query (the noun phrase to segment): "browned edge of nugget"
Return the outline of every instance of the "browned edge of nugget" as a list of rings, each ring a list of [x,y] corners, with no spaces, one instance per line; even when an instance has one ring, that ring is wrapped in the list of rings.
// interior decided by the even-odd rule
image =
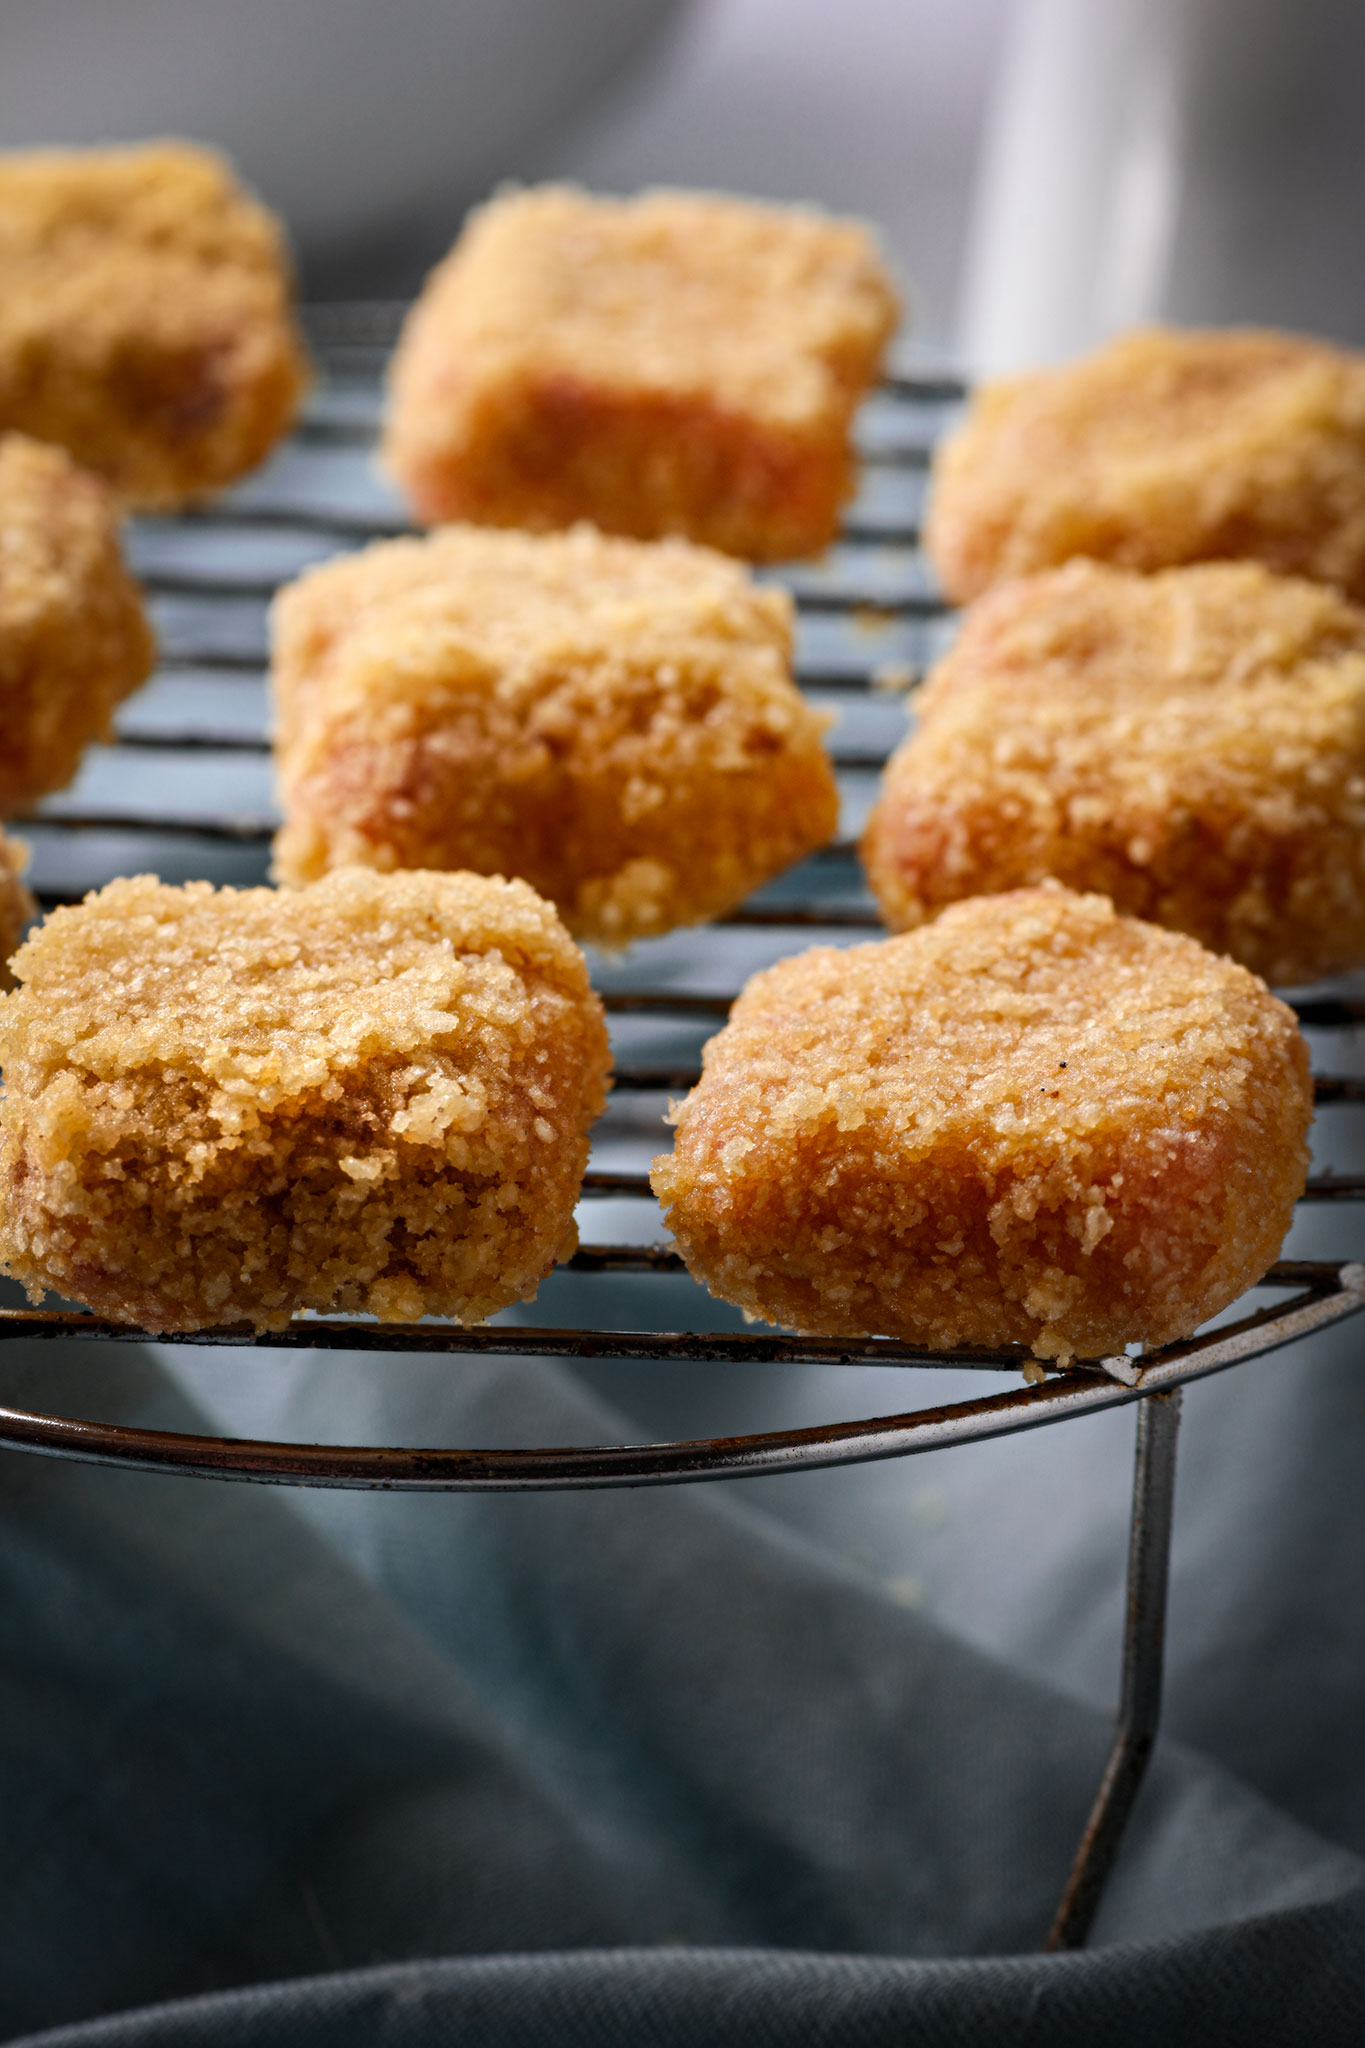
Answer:
[[[1365,614],[1322,585],[1276,576],[1255,563],[1197,565],[1147,576],[1083,561],[997,586],[965,614],[957,641],[916,698],[917,727],[891,759],[862,840],[863,863],[889,925],[909,928],[956,900],[1053,879],[1108,894],[1120,909],[1187,932],[1280,985],[1300,984],[1365,964]]]
[[[1273,1263],[1305,1180],[1312,1099],[1306,1048],[1292,1013],[1251,974],[1183,937],[1118,915],[1105,899],[1052,888],[963,902],[917,933],[845,950],[819,947],[754,976],[705,1054],[703,1078],[676,1113],[675,1151],[655,1162],[652,1181],[687,1267],[714,1293],[759,1317],[814,1334],[884,1334],[933,1349],[1019,1343],[1060,1362],[1183,1337],[1235,1299]]]
[[[277,760],[284,825],[276,841],[276,874],[295,885],[343,862],[518,874],[554,901],[574,934],[613,947],[718,915],[833,836],[838,817],[838,790],[822,737],[826,720],[807,704],[791,677],[792,605],[785,593],[759,588],[733,560],[683,542],[645,543],[603,536],[586,526],[553,537],[454,527],[423,540],[386,543],[308,573],[277,599],[273,620]]]
[[[11,816],[74,779],[87,744],[111,736],[114,708],[151,675],[157,648],[139,588],[124,567],[117,504],[101,479],[77,467],[62,450],[16,434],[0,435],[0,711],[6,739],[0,753],[0,816]]]
[[[575,1241],[574,1208],[610,1065],[604,1017],[581,955],[549,907],[524,885],[479,877],[348,870],[297,893],[165,886],[146,876],[117,882],[45,920],[14,959],[21,988],[0,1000],[0,1255],[36,1298],[51,1287],[112,1318],[162,1332],[241,1322],[278,1329],[298,1310],[368,1312],[388,1321],[435,1313],[474,1323],[534,1290]]]
[[[20,943],[25,926],[36,914],[36,904],[21,879],[27,863],[28,847],[0,829],[0,990],[14,986],[8,963]]]
[[[383,459],[426,523],[460,519],[546,530],[587,518],[604,531],[649,538],[677,534],[759,561],[816,554],[835,536],[839,508],[854,488],[848,424],[876,376],[901,308],[871,232],[858,222],[710,194],[660,190],[622,201],[552,186],[502,194],[475,212],[410,313],[393,362]]]
[[[986,385],[975,397],[963,426],[943,444],[934,463],[924,544],[949,599],[967,603],[994,581],[1089,555],[1144,572],[1203,559],[1254,558],[1281,572],[1327,582],[1365,600],[1365,357],[1325,343],[1269,330],[1178,330],[1154,327],[1127,334],[1075,363]]]
[[[240,188],[225,158],[196,144],[164,140],[130,147],[0,154],[0,424],[64,446],[85,466],[104,476],[130,506],[168,509],[210,495],[258,465],[292,423],[309,380],[308,363],[293,310],[289,257],[278,221]]]

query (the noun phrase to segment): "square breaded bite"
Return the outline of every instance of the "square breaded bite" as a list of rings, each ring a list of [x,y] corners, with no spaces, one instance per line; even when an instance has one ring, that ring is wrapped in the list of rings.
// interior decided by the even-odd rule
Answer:
[[[241,189],[221,156],[188,143],[163,142],[134,147],[0,155],[0,429],[13,428],[66,447],[78,462],[102,475],[129,506],[167,508],[216,492],[259,463],[291,424],[307,380],[307,367],[291,306],[291,283],[283,236],[273,217]]]
[[[311,572],[279,596],[274,617],[278,773],[285,823],[275,845],[278,878],[296,885],[341,864],[464,869],[521,876],[556,903],[571,932],[613,946],[717,915],[833,836],[839,796],[822,737],[825,720],[807,704],[790,677],[792,609],[786,594],[760,588],[737,562],[686,543],[608,539],[587,526],[549,537],[456,526],[423,540],[384,543]]]
[[[915,699],[917,726],[891,759],[862,841],[863,862],[889,925],[914,927],[961,898],[1016,889],[1048,878],[1107,894],[1121,910],[1187,932],[1282,986],[1365,966],[1365,614],[1328,588],[1248,563],[1202,564],[1147,576],[1079,559],[1063,568],[999,584],[966,613],[957,641]]]
[[[0,816],[10,817],[74,778],[88,743],[108,737],[115,707],[147,678],[155,661],[155,642],[138,587],[123,564],[117,503],[101,479],[75,465],[62,450],[17,434],[0,435],[0,808]]]
[[[853,477],[848,431],[853,411],[874,380],[900,311],[897,296],[872,235],[855,221],[704,194],[657,190],[629,200],[597,198],[566,186],[502,195],[474,214],[448,258],[434,271],[408,320],[393,365],[385,458],[424,523],[465,520],[546,530],[587,518],[604,531],[646,538],[675,534],[762,561],[809,555],[828,545]]]
[[[147,876],[119,881],[45,920],[14,959],[19,989],[0,1000],[0,1258],[36,1299],[49,1287],[117,1320],[164,1332],[246,1321],[259,1330],[282,1327],[298,1309],[366,1311],[388,1321],[437,1314],[472,1323],[524,1297],[576,1243],[573,1213],[610,1066],[605,1023],[581,955],[550,908],[525,886],[475,876],[347,871],[298,893],[166,886]]]
[[[1075,362],[988,384],[977,393],[962,424],[936,454],[924,542],[948,598],[965,604],[1002,578],[1045,570],[1082,555],[1142,572],[1210,559],[1257,559],[1276,571],[1334,584],[1358,601],[1365,600],[1365,356],[1318,340],[1270,330],[1150,328],[1122,335]]]

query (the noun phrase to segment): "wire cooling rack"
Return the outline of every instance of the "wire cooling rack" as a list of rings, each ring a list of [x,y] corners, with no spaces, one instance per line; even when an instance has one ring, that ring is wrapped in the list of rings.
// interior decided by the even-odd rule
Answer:
[[[617,1076],[583,1188],[580,1249],[561,1272],[597,1287],[600,1315],[566,1328],[556,1320],[557,1274],[534,1306],[478,1328],[309,1316],[266,1338],[237,1327],[176,1338],[186,1343],[625,1359],[1019,1370],[1021,1350],[930,1353],[887,1339],[815,1339],[742,1329],[621,1327],[621,1277],[681,1276],[648,1189],[647,1160],[666,1143],[662,1110],[697,1079],[700,1048],[750,971],[805,944],[880,930],[853,849],[884,758],[906,728],[906,690],[947,643],[952,627],[917,546],[929,455],[964,396],[956,378],[909,364],[870,400],[858,422],[863,481],[838,543],[820,563],[779,572],[798,605],[797,674],[808,695],[837,713],[833,745],[843,801],[843,837],[710,928],[641,945],[625,962],[597,960],[594,974],[611,1019]],[[115,745],[93,752],[77,785],[23,825],[33,852],[30,882],[45,909],[129,871],[246,884],[264,881],[274,823],[265,688],[267,602],[281,583],[330,555],[409,530],[403,507],[372,462],[385,365],[401,307],[317,308],[309,321],[322,376],[294,437],[260,473],[200,512],[133,523],[128,550],[152,600],[162,651],[157,677],[121,713]],[[1299,1260],[1280,1263],[1218,1327],[1140,1357],[1120,1356],[965,1401],[821,1426],[675,1443],[503,1449],[306,1445],[167,1433],[0,1407],[0,1446],[97,1463],[270,1483],[442,1490],[640,1486],[889,1458],[1034,1427],[1136,1400],[1139,1404],[1122,1688],[1115,1745],[1048,1945],[1067,1948],[1084,1941],[1157,1731],[1180,1386],[1295,1341],[1365,1306],[1365,1265]],[[72,1309],[0,1309],[0,1338],[142,1340],[145,1335]],[[1329,1035],[1365,1022],[1365,1001],[1321,991],[1296,1002],[1304,1025]],[[1328,1204],[1365,1200],[1365,1175],[1315,1173],[1303,1199]],[[1344,1072],[1316,1077],[1320,1108],[1365,1103],[1365,1080]]]

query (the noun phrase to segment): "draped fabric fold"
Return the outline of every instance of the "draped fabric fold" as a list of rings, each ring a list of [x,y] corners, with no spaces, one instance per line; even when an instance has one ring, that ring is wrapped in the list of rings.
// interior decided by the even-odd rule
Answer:
[[[0,2037],[56,2043],[499,2043],[796,2044],[1353,2041],[1365,2036],[1365,1872],[1344,1790],[1342,1829],[1309,1826],[1356,1777],[1350,1742],[1364,1662],[1298,1642],[1320,1750],[1281,1799],[1274,1748],[1225,1759],[1162,1742],[1088,1954],[1038,1955],[1107,1747],[1110,1729],[1022,1544],[999,1549],[997,1569],[1056,1656],[1060,1682],[1006,1654],[998,1612],[967,1598],[970,1559],[919,1609],[765,1509],[771,1487],[503,1497],[284,1493],[0,1456],[0,1900]],[[0,1356],[0,1399],[157,1425],[388,1441],[585,1442],[642,1433],[567,1369],[506,1360],[195,1354],[107,1347],[11,1345]],[[1074,1511],[1044,1458],[1033,1499],[1044,1563],[1048,1491],[1078,1541],[1090,1514],[1106,1561],[1127,1505],[1120,1416],[1112,1442],[1070,1427]],[[1344,1349],[1312,1368],[1328,1414],[1350,1362]],[[1075,1602],[1088,1628],[1108,1598],[1101,1575]],[[1107,1480],[1102,1514],[1083,1478],[1090,1455]],[[1261,1683],[1256,1644],[1229,1686]],[[1240,1374],[1208,1393],[1211,1429]],[[1204,1460],[1197,1423],[1182,1505]]]

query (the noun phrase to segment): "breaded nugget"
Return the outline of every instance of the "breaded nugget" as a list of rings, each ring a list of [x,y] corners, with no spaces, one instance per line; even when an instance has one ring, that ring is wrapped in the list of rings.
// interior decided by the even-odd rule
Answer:
[[[1213,564],[1145,576],[1081,561],[996,588],[966,615],[958,641],[917,698],[918,727],[892,758],[863,839],[863,861],[890,926],[913,926],[957,899],[1054,879],[1107,893],[1120,909],[1187,932],[1282,986],[1365,965],[1365,614],[1321,586],[1273,575],[1256,564]]]
[[[218,490],[258,464],[291,422],[306,382],[306,363],[291,310],[291,287],[283,238],[272,216],[238,187],[226,162],[213,152],[181,142],[127,148],[0,155],[0,428],[16,428],[64,446],[85,466],[103,475],[127,503],[142,508],[172,507]]]
[[[0,831],[0,989],[13,986],[7,964],[18,946],[25,926],[37,908],[21,879],[27,860],[27,847]]]
[[[155,660],[155,643],[138,588],[123,566],[116,504],[102,481],[79,468],[60,450],[18,435],[0,435],[0,715],[5,740],[0,749],[0,815],[10,816],[73,779],[87,743],[109,736],[114,708],[146,679]]]
[[[449,257],[434,271],[408,321],[393,366],[384,455],[424,522],[461,519],[542,530],[589,518],[603,530],[648,538],[676,533],[757,560],[809,555],[828,545],[854,478],[848,431],[853,411],[875,378],[900,308],[872,235],[859,224],[808,211],[693,193],[658,190],[630,200],[598,199],[564,186],[502,195],[475,213]]]
[[[1256,329],[1193,332],[1155,329],[1131,333],[1074,364],[986,386],[935,462],[925,541],[945,592],[953,601],[968,602],[994,581],[1087,555],[1143,571],[1216,558],[1254,558],[1283,573],[1306,575],[1365,599],[1365,358],[1321,342]]]
[[[791,605],[784,593],[759,589],[735,562],[687,544],[609,540],[585,526],[560,537],[449,528],[426,540],[385,543],[310,573],[281,595],[274,614],[278,768],[285,823],[276,843],[277,874],[288,883],[306,882],[334,865],[453,868],[520,875],[555,902],[572,932],[613,946],[716,915],[829,838],[837,825],[838,793],[821,737],[824,725],[790,680]]]
[[[705,1055],[703,1080],[677,1112],[675,1151],[655,1162],[652,1181],[688,1267],[712,1292],[757,1316],[815,1334],[886,1334],[932,1349],[1017,1343],[1058,1362],[1181,1338],[1233,1300],[1272,1264],[1304,1184],[1312,1097],[1306,1050],[1292,1014],[1249,973],[1185,938],[1119,915],[1105,899],[1049,888],[969,901],[913,934],[845,950],[818,947],[754,977]]]
[[[610,1063],[604,1021],[581,955],[549,907],[524,885],[471,876],[349,870],[300,893],[163,886],[149,876],[117,882],[47,919],[15,957],[20,989],[1,1000],[0,1257],[36,1298],[51,1287],[110,1317],[162,1332],[247,1321],[259,1330],[282,1327],[298,1309],[367,1311],[387,1321],[439,1314],[471,1323],[534,1291],[575,1240],[573,1212]]]

